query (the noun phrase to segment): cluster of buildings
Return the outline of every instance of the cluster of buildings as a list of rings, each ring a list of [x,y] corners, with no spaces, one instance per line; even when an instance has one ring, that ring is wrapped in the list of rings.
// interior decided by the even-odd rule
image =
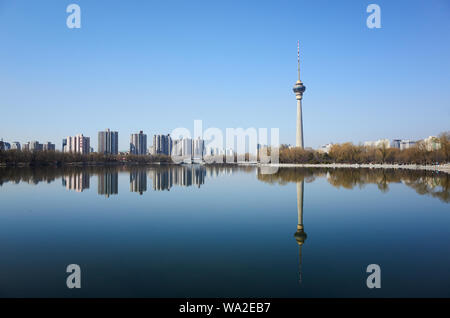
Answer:
[[[401,150],[408,149],[413,147],[419,143],[422,143],[428,151],[436,150],[440,149],[440,142],[438,137],[434,136],[430,136],[422,140],[417,141],[398,139],[393,139],[391,142],[387,139],[382,139],[375,141],[368,141],[364,143],[364,146],[369,146],[379,148],[396,148]]]
[[[147,148],[147,135],[142,130],[138,133],[131,134],[128,154],[141,155],[158,155],[177,156],[183,158],[183,162],[202,162],[207,156],[234,155],[233,149],[223,149],[215,147],[205,147],[205,141],[200,138],[195,139],[185,138],[173,140],[169,134],[165,135],[159,134],[153,136],[153,145]],[[69,136],[63,139],[61,151],[67,153],[89,154],[95,151],[91,146],[91,142],[90,138],[81,134],[73,136]],[[119,155],[119,135],[117,131],[106,130],[98,132],[98,147],[97,152],[101,154]],[[55,144],[49,142],[42,144],[37,141],[32,141],[22,145],[18,142],[9,143],[2,141],[0,143],[0,150],[8,150],[13,149],[27,151],[43,151],[56,150]]]
[[[157,155],[178,156],[182,157],[184,161],[197,162],[202,162],[205,156],[212,155],[233,154],[232,149],[224,150],[216,148],[211,148],[205,149],[205,141],[199,138],[195,139],[186,138],[174,140],[171,138],[170,134],[164,135],[161,134],[153,136],[153,145],[147,148],[147,135],[141,130],[139,133],[131,134],[130,139],[129,154],[140,155]],[[115,155],[119,154],[118,143],[118,132],[108,129],[98,132],[98,153]],[[66,137],[63,141],[62,151],[86,154],[94,151],[90,146],[90,138],[81,134],[73,137]]]
[[[42,144],[37,141],[30,141],[26,143],[22,144],[21,143],[16,141],[11,143],[3,141],[0,141],[0,150],[13,150],[34,151],[55,151],[56,148],[54,143],[48,142]]]
[[[440,142],[438,137],[434,136],[430,136],[422,140],[416,141],[400,139],[394,139],[391,141],[388,139],[380,139],[376,141],[367,141],[362,144],[366,147],[385,148],[396,148],[402,150],[408,149],[413,147],[417,145],[418,143],[422,143],[428,151],[438,150],[441,147]],[[329,153],[333,144],[332,142],[328,144],[324,145],[317,149],[317,151],[325,153]]]

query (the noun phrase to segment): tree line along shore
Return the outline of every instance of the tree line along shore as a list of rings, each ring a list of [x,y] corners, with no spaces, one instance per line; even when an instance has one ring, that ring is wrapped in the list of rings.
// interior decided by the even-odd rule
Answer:
[[[310,149],[293,148],[282,145],[279,149],[279,164],[349,164],[402,165],[441,165],[450,163],[450,133],[444,133],[439,136],[439,149],[428,149],[425,144],[419,142],[413,147],[401,150],[396,148],[363,146],[350,143],[337,144],[333,145],[328,153]],[[171,157],[166,155],[138,155],[126,154],[112,155],[96,153],[86,154],[70,153],[55,151],[36,151],[0,150],[0,165],[7,166],[16,166],[29,165],[33,166],[44,165],[71,165],[75,164],[88,165],[129,164],[152,164],[157,163],[166,164],[173,163]],[[228,159],[223,156],[223,162],[230,163]],[[249,160],[249,154],[245,154],[245,160]],[[270,154],[272,149],[268,148],[266,153]],[[233,161],[237,162],[236,154]]]

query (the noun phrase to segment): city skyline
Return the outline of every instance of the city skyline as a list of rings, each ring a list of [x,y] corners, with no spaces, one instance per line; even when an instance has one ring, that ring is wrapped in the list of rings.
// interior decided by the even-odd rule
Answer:
[[[418,1],[378,2],[382,9],[383,25],[380,30],[370,30],[365,25],[365,4],[345,3],[329,3],[325,6],[306,2],[287,2],[284,6],[258,1],[258,9],[249,3],[220,4],[196,2],[190,6],[180,5],[177,9],[162,3],[142,3],[139,7],[120,4],[108,8],[104,2],[79,1],[84,24],[80,30],[69,30],[65,25],[65,4],[17,2],[0,4],[0,35],[7,50],[0,51],[2,117],[14,119],[2,122],[0,136],[6,141],[23,143],[30,140],[53,141],[60,150],[62,138],[82,133],[91,137],[91,147],[97,149],[97,132],[102,127],[110,127],[125,136],[142,129],[150,136],[169,133],[176,127],[191,127],[194,119],[202,119],[206,127],[280,128],[280,143],[295,145],[296,128],[292,106],[292,83],[295,79],[296,56],[293,48],[298,38],[302,45],[302,77],[308,84],[304,114],[305,147],[317,148],[325,144],[350,141],[356,144],[382,138],[416,140],[448,130],[450,115],[448,85],[450,43],[442,40],[450,28],[450,7],[444,0],[424,4]],[[128,138],[119,138],[119,151],[128,150]],[[411,78],[420,82],[420,92],[412,91]],[[121,21],[118,29],[112,30],[108,20]],[[200,5],[208,15],[201,15],[197,10]],[[138,22],[151,20],[148,25]],[[105,9],[110,17],[105,20]]]

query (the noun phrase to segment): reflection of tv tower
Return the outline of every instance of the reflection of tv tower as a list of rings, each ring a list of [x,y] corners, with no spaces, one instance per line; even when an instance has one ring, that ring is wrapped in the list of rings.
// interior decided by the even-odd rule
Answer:
[[[304,185],[304,181],[300,181],[302,182],[297,182],[297,199],[298,217],[298,221],[297,230],[294,236],[299,246],[299,283],[303,282],[302,281],[302,271],[301,267],[302,263],[302,247],[307,237],[306,233],[304,232],[303,219],[303,199]]]

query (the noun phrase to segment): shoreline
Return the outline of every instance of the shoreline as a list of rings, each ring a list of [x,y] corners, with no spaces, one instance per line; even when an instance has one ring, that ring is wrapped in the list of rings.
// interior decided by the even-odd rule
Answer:
[[[295,168],[311,168],[352,169],[396,169],[417,170],[441,172],[450,174],[450,163],[438,165],[403,164],[353,164],[339,163],[317,164],[304,164],[288,163],[268,164],[264,164],[253,162],[235,162],[233,163],[199,163],[200,165],[213,166],[223,166],[225,165],[264,167]],[[26,167],[88,167],[127,166],[171,166],[196,165],[195,163],[191,164],[181,163],[157,162],[140,163],[136,162],[108,162],[100,163],[88,162],[84,163],[80,162],[75,162],[73,163],[64,163],[59,165],[52,163],[36,165],[32,165],[24,163],[11,165],[12,164],[0,164],[0,168],[13,167],[19,168]]]
[[[252,164],[260,167],[269,167],[292,168],[331,168],[335,169],[340,168],[352,168],[356,169],[360,168],[379,169],[396,169],[419,170],[432,171],[448,173],[450,174],[450,164],[436,165],[429,165],[407,164],[402,165],[396,164],[347,164],[341,163],[319,164],[288,164],[284,163],[276,164],[262,164]]]

